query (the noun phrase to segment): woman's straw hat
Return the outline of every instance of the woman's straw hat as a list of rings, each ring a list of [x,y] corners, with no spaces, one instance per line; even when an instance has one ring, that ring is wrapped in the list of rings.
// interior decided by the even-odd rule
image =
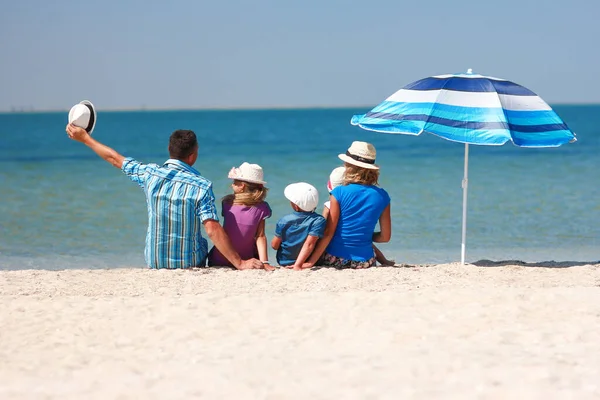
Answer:
[[[375,165],[376,151],[375,147],[370,143],[358,141],[354,141],[345,154],[339,154],[338,157],[345,162],[351,164],[364,168],[369,169],[379,169],[379,166]]]

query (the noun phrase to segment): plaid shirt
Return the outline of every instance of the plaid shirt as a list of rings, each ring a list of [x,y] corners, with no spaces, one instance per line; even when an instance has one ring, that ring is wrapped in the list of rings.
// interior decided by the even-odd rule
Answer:
[[[131,158],[125,158],[122,167],[123,172],[144,189],[146,195],[149,221],[145,249],[145,261],[150,268],[186,268],[204,265],[208,250],[208,244],[201,234],[201,224],[207,220],[218,220],[212,183],[203,177],[195,169],[181,161],[174,159],[168,159],[162,167],[156,164],[143,164]]]

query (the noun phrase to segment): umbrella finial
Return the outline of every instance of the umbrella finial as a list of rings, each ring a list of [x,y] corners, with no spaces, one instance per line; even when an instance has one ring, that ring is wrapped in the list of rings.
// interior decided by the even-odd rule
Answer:
[[[472,74],[473,73],[471,68],[470,67],[467,71],[467,74]]]

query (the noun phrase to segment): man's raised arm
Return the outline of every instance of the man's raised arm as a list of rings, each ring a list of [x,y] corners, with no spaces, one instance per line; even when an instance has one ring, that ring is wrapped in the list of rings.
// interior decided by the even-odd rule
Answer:
[[[83,143],[89,147],[102,158],[117,168],[121,169],[123,164],[124,157],[113,149],[95,140],[87,133],[85,129],[76,126],[72,124],[67,124],[66,131],[69,137],[74,140]]]

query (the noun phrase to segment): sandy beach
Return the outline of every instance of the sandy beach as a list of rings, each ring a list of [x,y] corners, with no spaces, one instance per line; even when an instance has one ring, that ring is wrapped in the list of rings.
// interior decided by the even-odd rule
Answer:
[[[583,399],[600,397],[600,265],[574,262],[528,264],[516,261],[494,262],[482,261],[464,267],[457,264],[403,266],[354,271],[323,269],[301,272],[279,270],[274,272],[213,269],[182,271],[158,271],[135,269],[42,271],[0,271],[0,399],[88,399],[167,398],[322,399],[472,398]]]

